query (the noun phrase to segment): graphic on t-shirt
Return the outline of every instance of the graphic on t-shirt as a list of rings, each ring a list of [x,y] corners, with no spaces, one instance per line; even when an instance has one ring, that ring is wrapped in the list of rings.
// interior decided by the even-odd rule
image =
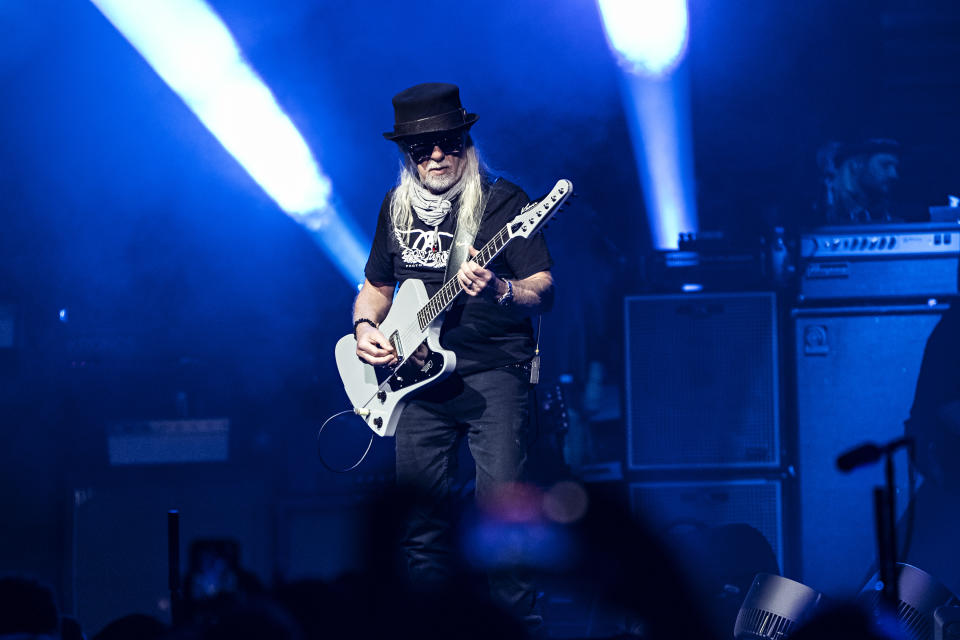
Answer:
[[[393,230],[400,248],[402,261],[408,266],[419,266],[438,269],[445,269],[448,261],[449,251],[452,240],[453,234],[432,229],[414,229],[405,231]]]

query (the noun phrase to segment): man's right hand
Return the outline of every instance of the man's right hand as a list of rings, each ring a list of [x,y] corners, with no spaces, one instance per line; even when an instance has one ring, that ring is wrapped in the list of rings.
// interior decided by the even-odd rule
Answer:
[[[378,329],[368,324],[364,323],[357,326],[357,345],[356,354],[362,360],[372,365],[395,365],[398,361],[394,348]]]

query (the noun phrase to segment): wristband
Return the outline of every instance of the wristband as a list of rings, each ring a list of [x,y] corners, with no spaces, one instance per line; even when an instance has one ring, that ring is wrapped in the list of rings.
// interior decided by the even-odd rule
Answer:
[[[374,327],[374,328],[378,328],[378,324],[371,320],[366,318],[360,318],[355,321],[353,325],[353,332],[355,340],[357,339],[357,327],[361,324],[365,323],[370,325]]]
[[[513,289],[513,283],[509,280],[505,280],[508,288],[506,292],[502,296],[498,296],[496,299],[497,303],[502,306],[508,306],[512,304],[514,296]]]

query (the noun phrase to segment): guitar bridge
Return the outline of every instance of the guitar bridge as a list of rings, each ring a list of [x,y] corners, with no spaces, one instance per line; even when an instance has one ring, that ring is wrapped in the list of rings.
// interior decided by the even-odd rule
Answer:
[[[399,335],[398,331],[395,331],[390,335],[389,340],[395,351],[398,361],[402,362],[404,359],[404,355],[402,351],[402,344]]]

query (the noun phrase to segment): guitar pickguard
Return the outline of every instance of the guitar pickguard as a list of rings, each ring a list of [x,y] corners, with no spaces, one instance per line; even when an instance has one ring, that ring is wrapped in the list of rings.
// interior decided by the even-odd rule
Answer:
[[[432,378],[442,373],[444,362],[444,356],[440,353],[432,351],[424,340],[415,352],[399,365],[395,367],[376,367],[377,382],[381,385],[386,382],[390,390],[395,392]]]

